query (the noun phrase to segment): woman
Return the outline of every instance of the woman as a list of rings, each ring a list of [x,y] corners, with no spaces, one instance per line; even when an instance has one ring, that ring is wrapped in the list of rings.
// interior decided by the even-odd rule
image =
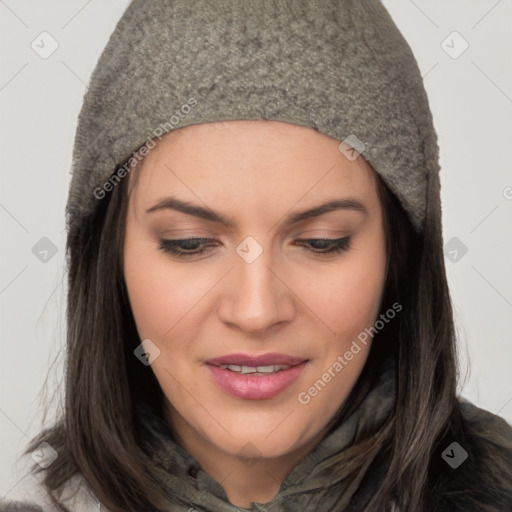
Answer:
[[[26,452],[37,462],[19,503],[4,504],[4,510],[109,510],[113,512],[161,510],[257,511],[505,511],[512,507],[512,429],[504,420],[457,397],[455,335],[443,258],[437,141],[423,84],[414,57],[386,10],[378,1],[335,0],[331,2],[133,1],[120,20],[93,74],[79,119],[67,211],[69,268],[66,401],[62,420],[33,440]]]

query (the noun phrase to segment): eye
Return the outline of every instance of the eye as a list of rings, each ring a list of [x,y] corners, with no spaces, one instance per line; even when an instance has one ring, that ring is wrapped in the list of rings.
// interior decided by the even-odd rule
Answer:
[[[333,239],[325,238],[318,238],[299,240],[296,242],[307,242],[310,246],[314,246],[312,252],[320,254],[327,254],[340,253],[349,249],[350,245],[351,237],[344,237],[340,238]]]
[[[159,239],[159,249],[174,256],[183,258],[200,255],[206,252],[208,245],[205,247],[208,242],[216,242],[212,239],[206,238],[191,238],[187,239],[177,239],[173,240],[167,239]],[[344,237],[335,239],[323,238],[319,238],[296,240],[296,245],[306,245],[309,252],[316,254],[331,254],[340,253],[349,249],[351,237]],[[209,247],[220,245],[217,243],[209,243]]]
[[[159,244],[159,249],[178,257],[187,257],[202,254],[206,251],[204,245],[212,239],[204,238],[190,238],[188,239],[178,239],[174,240],[166,239],[160,239]],[[197,249],[199,245],[201,248]]]

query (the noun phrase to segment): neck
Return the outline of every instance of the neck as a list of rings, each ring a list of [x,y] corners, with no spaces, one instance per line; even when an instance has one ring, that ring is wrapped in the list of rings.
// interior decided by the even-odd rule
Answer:
[[[179,414],[174,414],[171,407],[167,407],[164,412],[166,420],[171,427],[175,439],[187,452],[195,458],[203,470],[219,483],[223,488],[230,503],[235,506],[249,508],[252,502],[263,503],[268,502],[278,494],[281,484],[292,471],[296,465],[319,444],[328,432],[326,427],[307,443],[294,451],[278,457],[268,458],[254,456],[250,450],[250,443],[247,444],[247,453],[241,454],[234,454],[226,452],[211,444],[207,439],[185,422]]]

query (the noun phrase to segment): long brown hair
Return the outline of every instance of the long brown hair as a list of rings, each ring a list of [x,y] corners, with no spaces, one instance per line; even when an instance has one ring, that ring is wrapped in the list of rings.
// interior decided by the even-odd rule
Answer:
[[[59,489],[74,475],[81,474],[100,501],[113,512],[139,512],[143,510],[164,510],[167,497],[151,469],[150,455],[141,446],[134,404],[141,399],[157,414],[161,415],[162,391],[150,367],[140,364],[133,354],[134,349],[140,344],[123,277],[122,254],[126,216],[132,178],[122,180],[99,202],[96,210],[68,234],[66,250],[68,259],[67,356],[64,405],[61,418],[31,441],[25,453],[33,451],[41,442],[47,441],[60,455],[45,471],[43,482],[60,510],[68,512],[58,501]],[[429,176],[429,206],[424,233],[416,234],[401,205],[379,176],[375,174],[383,210],[389,268],[382,304],[383,312],[396,300],[403,306],[401,313],[375,336],[368,360],[354,388],[337,417],[340,422],[358,405],[371,386],[380,363],[389,354],[397,361],[397,403],[387,423],[377,432],[368,433],[351,448],[350,462],[356,475],[371,460],[385,460],[385,466],[366,511],[384,511],[392,499],[402,512],[441,510],[443,478],[451,469],[441,460],[440,453],[451,441],[465,439],[459,403],[456,398],[457,368],[452,310],[444,267],[438,175]],[[35,463],[32,471],[42,471]]]

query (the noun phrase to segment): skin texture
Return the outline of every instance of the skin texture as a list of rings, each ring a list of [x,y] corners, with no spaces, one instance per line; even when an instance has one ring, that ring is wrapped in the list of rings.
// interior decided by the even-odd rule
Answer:
[[[202,468],[222,485],[231,504],[248,508],[253,501],[266,502],[275,496],[288,473],[326,436],[326,425],[347,398],[366,362],[371,340],[307,405],[298,400],[299,393],[307,391],[349,348],[360,333],[373,325],[378,316],[386,272],[386,251],[382,212],[372,169],[361,156],[352,162],[338,149],[339,141],[309,128],[275,121],[229,121],[188,126],[167,134],[141,162],[138,179],[130,195],[124,251],[124,274],[140,340],[150,339],[161,351],[151,365],[165,396],[164,414],[179,443],[196,458]],[[212,379],[203,361],[234,352],[256,354],[279,352],[310,360],[298,379],[281,394],[266,400],[247,400],[227,395]],[[222,214],[233,220],[234,228],[169,209],[145,211],[169,195]],[[356,199],[365,205],[367,213],[352,209],[336,210],[286,227],[285,219],[291,214],[323,204],[331,199]],[[182,259],[159,249],[159,238],[177,239],[203,237],[210,239],[202,255]],[[297,240],[351,236],[349,249],[340,253],[321,255],[322,246],[297,244]],[[246,262],[235,250],[248,235],[254,238],[264,251],[251,263]],[[250,465],[239,453],[256,456]]]

